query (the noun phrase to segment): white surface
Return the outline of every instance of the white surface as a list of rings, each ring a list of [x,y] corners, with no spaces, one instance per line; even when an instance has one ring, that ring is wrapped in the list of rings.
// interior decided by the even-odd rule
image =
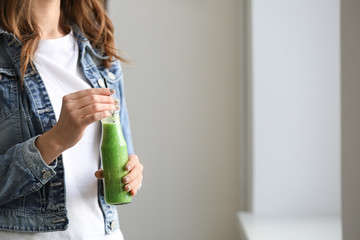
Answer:
[[[238,216],[239,224],[241,224],[240,228],[243,232],[246,238],[240,240],[341,240],[341,222],[340,215],[334,215],[302,216],[298,217],[294,216],[259,215],[255,215],[246,213],[239,213]]]
[[[340,213],[340,65],[339,0],[306,0],[302,1],[266,0],[252,0],[252,44],[253,104],[253,154],[254,158],[253,171],[253,209],[255,213],[301,213],[305,214],[324,213]]]

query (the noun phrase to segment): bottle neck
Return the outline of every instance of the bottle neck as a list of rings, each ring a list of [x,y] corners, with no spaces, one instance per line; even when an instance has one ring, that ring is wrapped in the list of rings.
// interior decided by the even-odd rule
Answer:
[[[126,142],[123,135],[121,127],[119,118],[115,118],[115,119],[111,116],[103,120],[102,121],[102,143],[107,142],[118,142],[121,146],[126,145]]]

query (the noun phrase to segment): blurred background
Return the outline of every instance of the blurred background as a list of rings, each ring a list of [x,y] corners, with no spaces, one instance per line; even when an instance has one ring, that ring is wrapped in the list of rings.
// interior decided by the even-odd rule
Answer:
[[[131,205],[118,207],[121,227],[127,240],[147,239],[228,240],[299,239],[316,240],[360,239],[360,234],[357,229],[360,195],[356,184],[359,180],[358,142],[359,98],[359,74],[360,54],[358,46],[360,33],[355,23],[360,21],[360,3],[349,0],[172,0],[135,1],[107,0],[107,8],[115,27],[117,47],[128,54],[133,64],[123,65],[127,101],[136,153],[145,167],[143,187]]]

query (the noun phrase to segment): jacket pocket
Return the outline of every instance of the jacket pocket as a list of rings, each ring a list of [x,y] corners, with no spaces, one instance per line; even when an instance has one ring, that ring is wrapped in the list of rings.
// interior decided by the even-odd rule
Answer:
[[[0,121],[6,119],[7,119],[13,114],[19,111],[18,104],[18,88],[17,90],[18,79],[16,74],[15,69],[9,68],[0,68]]]
[[[10,68],[0,68],[0,127],[1,131],[0,142],[0,154],[4,153],[9,148],[13,145],[21,141],[22,138],[21,133],[19,105],[19,98],[18,79],[14,69]]]

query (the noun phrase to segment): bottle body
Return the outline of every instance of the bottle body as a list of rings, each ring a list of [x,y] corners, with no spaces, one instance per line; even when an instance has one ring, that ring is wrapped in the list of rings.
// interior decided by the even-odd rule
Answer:
[[[105,201],[109,204],[123,204],[131,202],[132,199],[130,193],[126,192],[125,187],[123,180],[124,176],[128,173],[125,169],[128,159],[127,146],[121,129],[120,122],[118,114],[115,114],[105,119],[102,120],[102,131],[101,152],[101,156],[103,168]]]

